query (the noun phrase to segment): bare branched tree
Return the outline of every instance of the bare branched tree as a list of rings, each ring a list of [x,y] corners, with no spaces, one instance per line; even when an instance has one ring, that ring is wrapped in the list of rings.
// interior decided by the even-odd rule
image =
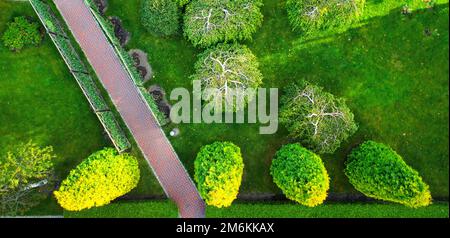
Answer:
[[[251,36],[262,23],[262,15],[259,8],[262,4],[261,0],[194,0],[187,6],[184,21],[184,28],[186,36],[196,45],[205,46],[209,46],[220,42],[224,42],[238,40],[250,39]]]
[[[303,82],[301,86],[296,85],[292,85],[287,88],[286,94],[282,99],[283,105],[280,114],[280,121],[285,124],[290,133],[293,138],[298,139],[303,143],[318,153],[333,153],[339,146],[342,141],[346,139],[356,131],[357,127],[354,121],[354,117],[350,110],[342,99],[337,99],[331,94],[322,91],[322,88],[312,85]]]
[[[213,100],[217,100],[216,103],[220,103],[224,102],[224,106],[235,111],[241,108],[236,103],[233,96],[244,96],[248,89],[256,89],[262,82],[262,76],[258,68],[258,63],[256,58],[247,47],[235,44],[233,45],[221,44],[214,48],[207,50],[201,54],[196,65],[196,72],[192,77],[193,80],[200,80],[204,92],[207,89],[213,89],[211,92],[218,95],[212,95],[206,96]],[[249,98],[244,99],[245,102]]]

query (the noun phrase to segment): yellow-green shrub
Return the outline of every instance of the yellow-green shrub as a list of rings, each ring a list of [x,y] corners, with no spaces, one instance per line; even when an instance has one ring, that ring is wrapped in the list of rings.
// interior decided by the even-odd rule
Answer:
[[[306,206],[313,207],[322,204],[326,198],[329,187],[329,177],[325,167],[320,157],[314,153],[301,146],[299,143],[284,145],[276,154],[272,162],[270,170],[275,184],[281,189],[288,199],[295,201]]]
[[[54,194],[59,204],[65,209],[71,211],[78,211],[89,208],[102,206],[108,204],[116,198],[124,195],[136,187],[139,180],[140,174],[137,160],[132,156],[128,154],[118,154],[113,148],[107,148],[93,154],[71,171],[69,175],[62,183],[58,191],[55,191]]]
[[[200,194],[208,205],[219,207],[228,207],[236,199],[241,183],[244,166],[240,148],[230,142],[215,142],[215,143],[202,147],[194,163],[195,170],[195,174],[194,178],[197,183]]]

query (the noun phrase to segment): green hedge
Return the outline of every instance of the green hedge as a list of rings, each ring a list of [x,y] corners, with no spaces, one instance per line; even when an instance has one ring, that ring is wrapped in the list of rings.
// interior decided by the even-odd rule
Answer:
[[[299,143],[284,145],[276,154],[270,169],[274,182],[283,192],[287,198],[306,206],[313,207],[322,204],[326,198],[329,187],[329,177],[325,167],[320,157],[314,153],[301,146]]]
[[[94,110],[95,111],[99,111],[108,110],[109,108],[105,101],[101,95],[91,76],[81,73],[74,73],[74,75],[76,79],[92,106]]]
[[[386,145],[372,141],[368,141],[354,149],[348,157],[345,173],[349,179],[350,183],[359,191],[369,197],[387,201],[396,202],[411,207],[421,207],[431,204],[431,196],[428,185],[424,183],[418,172],[406,164],[400,155],[397,154],[393,149]]]
[[[138,86],[141,96],[148,105],[156,117],[160,125],[166,125],[169,121],[165,116],[158,108],[155,101],[143,86],[143,80],[134,64],[134,62],[132,58],[125,49],[121,46],[119,41],[115,35],[114,28],[111,23],[104,18],[99,12],[96,6],[92,0],[85,0],[88,6],[93,10],[92,12],[97,21],[103,30],[107,37],[114,47],[117,54],[128,72],[130,77],[133,81],[136,86]]]
[[[154,100],[154,99],[147,90],[143,87],[139,87],[140,92],[147,104],[150,108],[156,117],[160,124],[161,125],[165,125],[169,123],[169,119],[159,110],[158,106]]]
[[[113,113],[105,110],[109,110],[107,105],[91,76],[80,72],[86,72],[87,70],[85,66],[69,40],[62,36],[49,34],[51,38],[65,60],[69,68],[73,71],[79,71],[77,72],[72,72],[79,85],[88,99],[95,112],[96,111],[103,111],[96,114],[116,147],[121,152],[126,150],[131,147],[130,143],[120,127],[117,123]],[[49,30],[62,35],[66,35],[59,23],[52,13],[50,9],[46,4],[39,0],[29,0],[40,17],[41,20]]]
[[[110,137],[115,146],[118,150],[119,152],[123,152],[131,147],[131,145],[120,126],[118,124],[115,118],[113,113],[110,111],[106,111],[104,112],[98,112],[97,114],[100,120],[104,126]]]

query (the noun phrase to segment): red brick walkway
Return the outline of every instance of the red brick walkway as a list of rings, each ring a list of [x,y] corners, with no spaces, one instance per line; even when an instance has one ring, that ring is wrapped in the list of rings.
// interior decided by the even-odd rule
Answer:
[[[166,137],[153,115],[138,93],[138,91],[121,62],[88,8],[82,0],[54,0],[54,2],[96,73],[133,136],[163,188],[167,196],[177,204],[180,216],[184,218],[205,217],[205,205],[192,181]]]

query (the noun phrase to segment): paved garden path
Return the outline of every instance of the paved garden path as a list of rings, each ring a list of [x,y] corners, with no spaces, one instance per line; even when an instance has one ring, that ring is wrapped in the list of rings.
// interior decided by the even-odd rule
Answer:
[[[180,216],[184,218],[205,217],[205,205],[189,175],[186,171],[151,111],[141,97],[138,90],[96,21],[83,0],[53,0],[68,26],[96,73],[133,136],[163,188],[167,196],[176,202]]]

